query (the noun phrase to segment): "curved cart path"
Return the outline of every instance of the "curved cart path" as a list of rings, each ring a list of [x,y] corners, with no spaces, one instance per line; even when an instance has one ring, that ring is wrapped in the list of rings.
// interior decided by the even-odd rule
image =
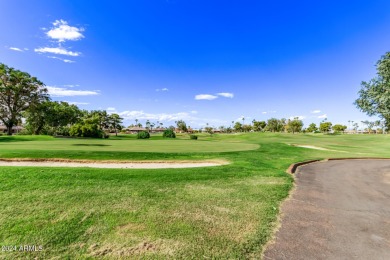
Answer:
[[[296,188],[292,195],[282,206],[282,214],[281,227],[277,233],[274,241],[268,247],[264,253],[264,259],[390,259],[390,160],[344,160],[338,161],[319,162],[301,166],[296,174]]]

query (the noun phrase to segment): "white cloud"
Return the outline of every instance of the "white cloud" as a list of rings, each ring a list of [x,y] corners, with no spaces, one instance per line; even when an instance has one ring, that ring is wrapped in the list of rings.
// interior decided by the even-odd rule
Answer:
[[[62,20],[56,20],[56,21],[52,23],[54,27],[47,32],[46,35],[50,38],[58,41],[59,42],[63,42],[69,40],[75,41],[84,38],[84,35],[81,33],[85,30],[84,29],[80,27],[80,28],[69,26],[67,21]]]
[[[46,86],[47,89],[49,94],[54,97],[74,96],[82,96],[99,95],[99,93],[98,91],[80,90],[70,90],[66,88],[64,88],[53,86]]]
[[[213,100],[218,98],[217,96],[208,94],[200,94],[195,96],[195,100]]]
[[[88,105],[91,103],[81,102],[67,101],[63,101],[66,102],[72,105]]]
[[[192,109],[191,114],[197,114],[199,112],[195,110],[193,110]]]
[[[62,47],[45,47],[41,48],[37,48],[33,50],[36,52],[41,53],[51,53],[60,55],[64,55],[76,57],[80,55],[82,53],[78,52],[75,52],[69,51],[66,49]]]
[[[14,51],[23,52],[23,50],[19,48],[15,47],[9,47],[9,49]]]
[[[317,114],[321,112],[321,110],[314,110],[309,113],[316,114]]]
[[[292,116],[288,119],[293,120],[296,118],[298,118],[298,120],[302,120],[306,118],[306,116]]]
[[[249,121],[247,120],[252,121],[250,120],[251,118],[252,117],[241,116],[234,121],[238,122],[242,122],[244,117],[244,122],[248,122]]]
[[[262,112],[262,114],[268,114],[275,113],[278,111],[266,111]]]
[[[163,88],[161,89],[156,89],[156,92],[161,92],[159,91],[163,92],[166,92],[170,90],[167,88]]]
[[[48,58],[60,60],[66,63],[74,63],[75,61],[67,59],[65,59],[53,56],[47,56]]]
[[[234,94],[233,93],[229,93],[223,92],[225,93],[217,93],[218,96],[226,97],[227,98],[233,98],[234,96]]]
[[[228,123],[225,121],[217,119],[205,118],[198,118],[194,116],[194,113],[190,112],[168,113],[161,113],[155,114],[151,113],[147,113],[141,110],[140,111],[134,110],[136,111],[125,111],[117,113],[126,120],[129,121],[134,122],[135,119],[142,120],[149,120],[154,121],[167,122],[170,124],[174,125],[174,121],[180,120],[184,120],[193,127],[205,125],[206,123],[219,125]]]
[[[112,107],[109,107],[105,110],[110,111],[116,111],[116,108]]]
[[[323,115],[317,117],[320,119],[327,118],[327,114],[323,114]]]
[[[65,87],[70,87],[71,88],[81,86],[77,84],[68,84],[66,85],[62,85]]]

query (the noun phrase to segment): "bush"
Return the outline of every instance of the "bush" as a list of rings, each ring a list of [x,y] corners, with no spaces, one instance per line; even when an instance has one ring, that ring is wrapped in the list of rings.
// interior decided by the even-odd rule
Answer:
[[[197,140],[198,138],[198,136],[196,135],[190,135],[190,139],[193,140]]]
[[[166,138],[176,138],[175,132],[173,130],[169,129],[165,130],[163,133],[163,137]]]
[[[149,132],[143,131],[139,132],[138,131],[137,138],[138,139],[149,139],[150,137],[150,136]]]
[[[91,124],[87,123],[81,124],[82,123],[77,123],[70,128],[69,132],[70,136],[79,137],[86,137],[101,138],[105,138],[105,133],[101,130],[99,128],[97,124]]]

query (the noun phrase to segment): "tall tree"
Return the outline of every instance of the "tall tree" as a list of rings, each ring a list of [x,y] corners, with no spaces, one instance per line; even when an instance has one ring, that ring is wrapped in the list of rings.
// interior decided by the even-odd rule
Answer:
[[[303,123],[301,119],[300,121],[298,117],[296,117],[292,120],[289,119],[287,125],[288,132],[292,132],[294,134],[296,132],[301,132],[303,125]]]
[[[234,126],[235,127],[233,127],[236,132],[242,132],[243,130],[243,126],[240,122],[236,122]]]
[[[177,128],[181,131],[183,132],[187,132],[188,131],[187,126],[185,122],[186,121],[181,120],[177,120],[179,121],[176,121]]]
[[[253,120],[253,130],[257,132],[258,131],[263,131],[266,126],[266,122],[264,121],[259,121]]]
[[[266,127],[268,131],[275,132],[279,132],[283,130],[284,126],[285,119],[279,120],[275,118],[272,118],[267,120],[267,125]]]
[[[0,119],[7,128],[7,134],[12,136],[12,127],[17,125],[22,113],[28,109],[38,105],[40,103],[49,99],[45,85],[35,77],[33,77],[27,73],[9,67],[4,64],[0,63]]]
[[[121,126],[123,118],[121,118],[118,114],[112,113],[114,114],[109,115],[109,120],[110,128],[114,129],[115,133],[116,137],[117,136],[117,132],[122,129],[122,126]]]
[[[330,122],[324,121],[320,123],[320,131],[324,133],[327,133],[331,131],[332,123]]]
[[[307,129],[305,130],[308,132],[314,132],[318,130],[318,129],[315,123],[311,123]]]
[[[69,127],[77,122],[81,119],[82,115],[82,111],[75,105],[71,105],[66,102],[57,102],[47,101],[41,103],[38,105],[28,109],[23,115],[26,119],[26,127],[31,133],[36,134],[40,134],[44,128],[47,130],[47,133],[55,135],[60,128]]]
[[[390,126],[390,52],[388,52],[384,55],[383,55],[376,65],[377,74],[374,78],[367,82],[363,81],[361,84],[361,88],[358,93],[359,97],[354,103],[360,110],[370,116],[377,115],[385,120],[387,130]]]

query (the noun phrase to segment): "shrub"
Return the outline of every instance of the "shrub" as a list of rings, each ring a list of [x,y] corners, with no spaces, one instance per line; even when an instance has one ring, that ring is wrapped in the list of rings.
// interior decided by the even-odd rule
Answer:
[[[149,132],[144,131],[140,131],[139,133],[138,131],[137,138],[138,139],[149,139],[150,137],[150,136]]]
[[[165,130],[163,133],[163,137],[166,138],[176,138],[175,132],[173,130],[169,129]]]
[[[86,123],[82,124],[81,123],[77,123],[70,128],[69,132],[70,136],[79,137],[88,137],[99,138],[103,138],[105,137],[105,133],[101,130],[99,129],[97,124],[90,124]]]
[[[193,140],[197,140],[198,138],[198,136],[196,135],[190,135],[190,139]]]

